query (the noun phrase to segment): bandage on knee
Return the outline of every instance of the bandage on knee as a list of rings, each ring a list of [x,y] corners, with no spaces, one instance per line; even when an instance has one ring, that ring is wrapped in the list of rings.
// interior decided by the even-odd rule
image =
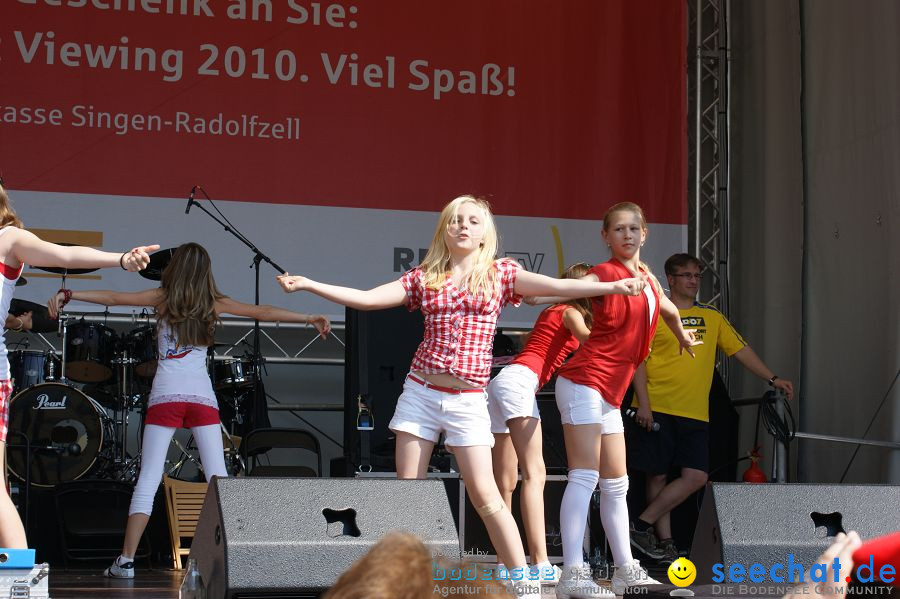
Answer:
[[[502,510],[505,506],[502,500],[497,499],[497,501],[489,503],[483,506],[476,508],[476,512],[482,517],[486,517],[494,514]]]

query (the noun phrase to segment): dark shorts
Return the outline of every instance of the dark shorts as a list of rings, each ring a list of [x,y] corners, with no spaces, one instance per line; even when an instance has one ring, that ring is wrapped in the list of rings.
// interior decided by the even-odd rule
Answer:
[[[626,418],[625,434],[626,438],[628,467],[651,474],[667,474],[672,466],[694,469],[709,472],[709,422],[661,413],[653,412],[654,421],[660,424],[659,430],[655,432],[637,426],[632,418]]]

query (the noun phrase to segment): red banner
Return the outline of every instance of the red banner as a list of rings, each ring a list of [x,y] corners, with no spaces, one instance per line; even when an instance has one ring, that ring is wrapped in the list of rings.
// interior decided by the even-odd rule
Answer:
[[[564,2],[373,0],[351,2],[174,0],[4,0],[0,25],[0,168],[12,189],[158,197],[185,197],[193,184],[201,183],[215,199],[430,211],[462,192],[488,194],[498,214],[595,219],[613,202],[628,200],[643,204],[652,223],[685,223],[686,166],[685,13],[683,1],[568,0]]]

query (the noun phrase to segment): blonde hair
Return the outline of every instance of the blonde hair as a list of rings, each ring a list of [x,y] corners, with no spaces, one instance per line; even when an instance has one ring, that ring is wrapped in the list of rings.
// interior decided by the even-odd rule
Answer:
[[[498,236],[490,206],[486,200],[470,195],[462,195],[449,202],[442,210],[431,244],[419,268],[422,270],[425,287],[434,290],[440,289],[445,282],[447,274],[451,272],[451,255],[444,236],[452,220],[457,217],[460,208],[463,204],[471,203],[481,208],[484,214],[484,233],[475,263],[463,283],[471,294],[492,297],[495,291],[496,271],[494,264],[498,246]]]
[[[179,246],[174,253],[170,262],[163,271],[161,282],[163,298],[156,310],[161,318],[165,319],[173,330],[179,345],[207,346],[213,342],[217,315],[215,309],[216,301],[225,297],[218,289],[212,274],[210,257],[206,250],[198,243],[186,243]]]
[[[20,228],[24,228],[24,224],[18,217],[12,207],[11,202],[5,189],[0,182],[0,227],[13,226]]]
[[[607,210],[603,217],[603,230],[608,233],[609,219],[611,215],[617,212],[630,212],[638,217],[640,221],[642,230],[646,233],[648,229],[646,219],[643,210],[637,204],[630,202],[622,202],[614,205]],[[652,272],[647,264],[639,260],[639,267],[649,275],[650,280],[658,295],[662,295],[663,291],[659,282]]]
[[[592,308],[590,298],[578,298],[567,301],[563,303],[577,310],[582,316],[587,327],[591,329],[592,323]],[[559,278],[563,279],[579,279],[587,275],[592,265],[583,262],[570,265]]]

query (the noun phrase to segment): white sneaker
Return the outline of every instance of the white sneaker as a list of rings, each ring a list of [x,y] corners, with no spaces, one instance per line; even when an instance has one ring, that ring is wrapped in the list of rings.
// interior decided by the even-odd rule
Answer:
[[[593,579],[593,574],[589,565],[583,564],[579,566],[569,566],[562,569],[556,589],[556,599],[595,599],[599,598],[610,599],[615,596],[613,592],[598,585]]]
[[[639,560],[633,559],[621,567],[616,568],[611,581],[612,590],[617,595],[623,595],[626,589],[634,586],[660,584],[660,582],[650,577],[646,569],[641,566]]]
[[[134,560],[122,561],[120,557],[116,558],[111,566],[104,570],[103,575],[110,578],[115,578],[130,579],[134,578]]]
[[[541,586],[538,581],[522,580],[509,580],[506,584],[508,590],[512,595],[521,599],[541,599]]]
[[[562,571],[558,566],[549,564],[549,560],[530,566],[528,576],[529,580],[539,581],[543,585],[552,586],[558,584]]]

